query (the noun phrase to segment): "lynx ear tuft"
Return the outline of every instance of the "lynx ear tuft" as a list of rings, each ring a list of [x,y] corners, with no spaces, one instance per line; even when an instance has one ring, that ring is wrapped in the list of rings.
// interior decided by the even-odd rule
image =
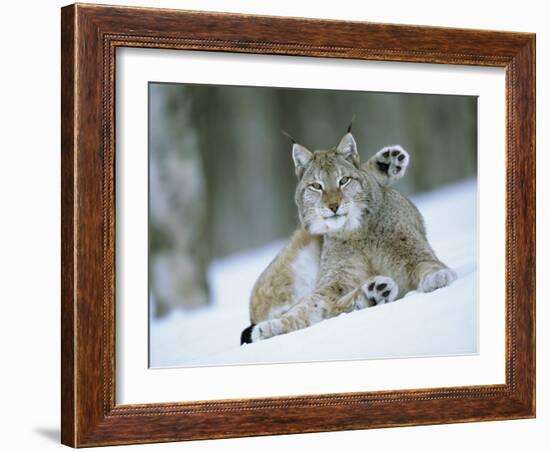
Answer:
[[[354,120],[355,120],[355,114],[354,114],[347,129],[347,133],[351,133],[352,128]]]
[[[286,137],[294,144],[296,143],[296,140],[288,133],[285,130],[281,129],[281,133]]]
[[[313,157],[313,153],[303,146],[297,143],[294,143],[292,149],[292,155],[295,167],[296,174],[298,178],[301,178],[305,169],[312,159]]]
[[[349,161],[357,167],[359,166],[359,162],[360,160],[355,140],[352,134],[348,131],[343,137],[337,147],[337,151],[347,160]]]

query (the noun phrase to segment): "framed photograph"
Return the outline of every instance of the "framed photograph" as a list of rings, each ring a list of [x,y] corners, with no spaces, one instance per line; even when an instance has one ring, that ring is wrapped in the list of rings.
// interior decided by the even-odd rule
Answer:
[[[534,34],[74,4],[62,11],[62,443],[77,447],[526,418],[535,417],[535,38]]]

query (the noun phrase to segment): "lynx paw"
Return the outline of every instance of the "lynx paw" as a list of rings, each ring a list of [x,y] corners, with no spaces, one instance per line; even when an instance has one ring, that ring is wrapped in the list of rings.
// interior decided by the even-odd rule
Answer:
[[[397,145],[384,147],[374,155],[376,166],[379,172],[380,172],[391,179],[401,178],[405,173],[409,163],[409,155],[401,146]]]
[[[280,319],[270,319],[258,323],[257,325],[253,326],[250,335],[251,342],[257,342],[261,340],[266,339],[278,335],[282,333],[282,323]]]
[[[394,301],[398,294],[399,290],[397,283],[392,278],[383,276],[377,276],[370,279],[362,286],[362,290],[370,306],[371,305],[380,305]]]
[[[431,292],[437,289],[448,286],[457,279],[457,275],[453,270],[446,268],[433,272],[428,274],[423,277],[418,287],[418,291],[426,293]]]

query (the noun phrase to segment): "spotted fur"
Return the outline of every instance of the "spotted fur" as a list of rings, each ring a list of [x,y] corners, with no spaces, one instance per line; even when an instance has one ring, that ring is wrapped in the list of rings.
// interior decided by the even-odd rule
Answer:
[[[401,146],[390,146],[381,150],[365,163],[360,165],[356,142],[349,131],[334,149],[311,151],[298,143],[293,144],[292,154],[298,179],[295,198],[301,224],[288,245],[265,270],[256,283],[251,296],[250,307],[251,326],[246,330],[245,339],[253,342],[304,328],[341,313],[389,302],[404,295],[410,290],[429,291],[451,284],[456,277],[455,273],[439,260],[427,241],[423,218],[413,203],[390,186],[404,176],[410,158]]]

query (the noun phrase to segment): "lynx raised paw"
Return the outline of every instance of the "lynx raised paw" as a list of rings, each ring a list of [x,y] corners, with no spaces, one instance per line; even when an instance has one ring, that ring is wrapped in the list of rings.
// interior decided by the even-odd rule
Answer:
[[[437,289],[448,286],[457,279],[457,275],[453,270],[446,268],[430,273],[424,276],[420,282],[418,289],[418,291],[426,293],[431,292]]]
[[[377,276],[370,279],[362,286],[362,290],[370,306],[375,305],[380,305],[394,301],[398,294],[399,290],[397,283],[392,278],[383,276]]]
[[[280,319],[271,319],[260,322],[252,327],[250,334],[250,342],[257,342],[264,339],[267,339],[282,333],[282,323]]]
[[[409,163],[409,155],[401,146],[397,145],[389,146],[383,148],[375,154],[374,158],[376,163],[377,170],[385,176],[392,180],[398,179],[404,176]]]

